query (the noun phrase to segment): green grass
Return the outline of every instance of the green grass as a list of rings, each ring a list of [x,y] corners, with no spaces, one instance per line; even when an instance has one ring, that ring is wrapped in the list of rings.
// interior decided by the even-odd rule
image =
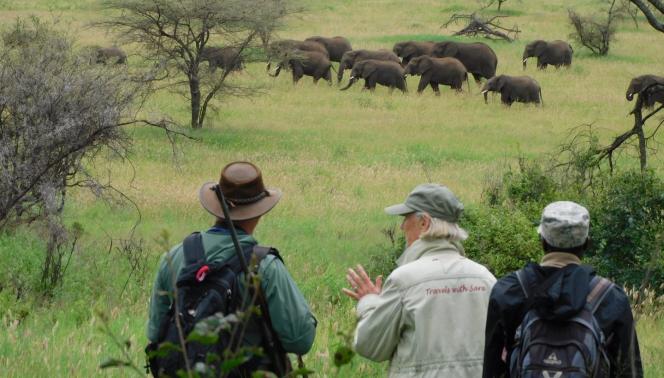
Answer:
[[[25,280],[23,293],[19,298],[10,290],[0,290],[0,317],[5,331],[0,336],[0,366],[5,376],[99,376],[98,364],[105,358],[119,353],[99,331],[95,310],[107,312],[115,329],[131,342],[136,362],[141,365],[147,298],[157,260],[165,248],[156,240],[165,229],[172,245],[192,231],[206,228],[212,221],[198,204],[196,193],[202,182],[217,179],[221,167],[231,160],[249,159],[263,169],[265,182],[285,192],[282,202],[261,223],[256,234],[260,242],[277,246],[320,321],[316,343],[306,362],[323,376],[336,375],[331,360],[340,332],[351,332],[355,323],[352,303],[340,294],[346,266],[369,261],[371,255],[387,250],[389,244],[382,232],[399,221],[382,214],[383,207],[401,200],[417,184],[427,181],[446,183],[467,205],[478,204],[486,178],[499,174],[519,156],[547,159],[573,126],[594,122],[603,143],[632,125],[627,115],[633,105],[623,98],[630,77],[646,73],[663,74],[658,58],[664,55],[663,37],[642,22],[638,31],[630,22],[623,25],[607,59],[592,57],[578,45],[572,69],[537,71],[533,61],[524,73],[520,60],[524,45],[532,39],[567,39],[570,30],[566,20],[568,1],[527,2],[509,1],[502,6],[513,15],[506,23],[517,23],[523,32],[515,43],[487,42],[499,56],[498,73],[534,76],[542,86],[545,105],[541,108],[517,104],[508,109],[495,98],[485,105],[476,84],[458,96],[445,87],[440,98],[428,91],[416,96],[417,78],[408,78],[410,93],[389,95],[384,87],[373,93],[361,92],[358,85],[344,93],[324,83],[314,86],[307,77],[294,87],[287,73],[274,80],[265,74],[263,63],[249,63],[247,71],[233,76],[234,82],[261,87],[263,94],[253,98],[224,98],[217,113],[210,114],[205,128],[191,133],[198,141],[182,140],[176,165],[166,138],[157,129],[135,128],[130,131],[135,141],[131,159],[133,167],[120,161],[100,158],[95,167],[100,172],[111,171],[115,185],[139,205],[142,219],[135,233],[145,241],[146,269],[128,278],[131,265],[115,247],[127,237],[139,214],[129,205],[108,206],[82,191],[72,191],[65,213],[65,223],[81,222],[86,232],[62,285],[50,305],[34,297],[44,243],[37,226],[0,237],[0,285]],[[314,0],[306,4],[308,11],[293,18],[279,35],[284,38],[303,38],[313,35],[346,35],[356,48],[391,48],[397,40],[443,40],[462,26],[439,27],[454,12],[472,10],[472,3],[427,0],[414,3],[395,0],[368,2]],[[50,18],[49,9],[80,39],[80,45],[115,43],[113,36],[85,25],[105,16],[97,1],[0,0],[0,22],[7,26],[16,17],[34,13]],[[664,376],[663,320],[642,319],[638,329],[648,378]],[[164,113],[185,124],[188,119],[187,103],[169,93],[156,93],[149,103],[145,114]],[[386,366],[357,358],[340,376],[383,376]],[[662,155],[651,157],[650,165],[661,175],[664,167]],[[581,0],[574,6],[587,11],[595,2]],[[634,164],[629,154],[623,154],[624,164]],[[128,371],[106,373],[128,377]]]

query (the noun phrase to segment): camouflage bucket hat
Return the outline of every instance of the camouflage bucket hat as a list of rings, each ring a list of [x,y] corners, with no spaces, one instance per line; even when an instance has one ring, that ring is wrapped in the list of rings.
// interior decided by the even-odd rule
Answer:
[[[538,231],[541,237],[552,247],[566,248],[572,248],[580,246],[584,244],[588,238],[589,232],[589,211],[584,207],[571,201],[557,201],[546,206],[542,214]]]

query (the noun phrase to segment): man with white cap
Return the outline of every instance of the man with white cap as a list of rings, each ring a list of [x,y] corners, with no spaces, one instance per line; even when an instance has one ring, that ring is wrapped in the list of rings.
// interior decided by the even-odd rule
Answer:
[[[487,319],[483,378],[524,376],[567,377],[574,371],[586,370],[583,376],[602,377],[643,377],[638,343],[628,298],[620,287],[596,275],[591,266],[581,265],[581,259],[589,244],[589,231],[590,217],[587,209],[571,201],[559,201],[548,204],[543,211],[538,229],[544,253],[540,264],[530,263],[517,272],[513,272],[498,280],[491,293]],[[586,358],[575,358],[585,348]],[[586,352],[596,348],[599,353]],[[583,337],[594,333],[595,337]],[[573,342],[577,338],[581,341]]]
[[[244,250],[250,250],[258,244],[253,234],[262,216],[271,210],[281,198],[282,194],[278,189],[265,188],[260,170],[252,163],[239,161],[228,164],[222,170],[219,182],[210,182],[203,184],[199,191],[199,199],[203,208],[216,218],[214,226],[201,233],[204,254],[208,263],[227,261],[236,255],[230,232],[227,226],[221,204],[221,197],[217,191],[221,191],[229,208],[229,215],[237,232],[240,247]],[[308,352],[313,344],[316,328],[316,321],[304,297],[291,277],[278,254],[270,253],[261,258],[258,268],[258,273],[261,279],[261,289],[266,300],[271,326],[283,351],[300,355]],[[160,342],[160,326],[173,302],[174,280],[185,264],[184,260],[183,243],[179,243],[161,258],[151,297],[147,330],[147,337],[150,342]],[[251,322],[244,333],[243,346],[266,346],[256,322]],[[274,364],[267,351],[259,362],[251,361],[253,369],[273,370]],[[243,281],[241,273],[238,281]]]
[[[401,228],[405,236],[407,247],[397,262],[398,266],[389,276],[383,287],[381,276],[373,283],[362,267],[348,270],[347,279],[352,289],[343,289],[344,293],[358,301],[357,308],[358,321],[354,341],[355,350],[359,355],[375,361],[390,360],[389,377],[480,377],[482,369],[484,330],[489,293],[496,279],[485,267],[466,258],[460,243],[469,236],[458,224],[464,206],[447,187],[437,184],[421,184],[408,195],[405,202],[385,209],[388,214],[404,216]]]

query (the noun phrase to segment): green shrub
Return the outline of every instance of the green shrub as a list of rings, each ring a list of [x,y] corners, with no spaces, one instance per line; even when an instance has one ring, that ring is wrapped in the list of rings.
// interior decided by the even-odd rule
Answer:
[[[536,231],[535,225],[520,211],[516,209],[508,209],[504,207],[494,207],[482,206],[477,208],[467,209],[461,224],[469,233],[469,237],[464,244],[466,255],[473,260],[486,266],[497,277],[501,277],[510,272],[522,268],[528,261],[539,261],[542,250]]]
[[[639,287],[644,284],[656,287],[664,280],[664,258],[662,251],[664,236],[664,181],[652,172],[629,172],[616,175],[605,180],[599,193],[592,199],[591,220],[591,237],[594,244],[587,254],[590,260],[600,273],[616,280],[624,285]]]
[[[387,240],[387,243],[381,243],[374,251],[370,251],[369,256],[369,261],[366,267],[366,271],[372,279],[382,274],[384,281],[392,271],[397,268],[396,262],[406,248],[405,236],[399,231],[398,226],[392,225],[394,226],[383,229],[382,232],[385,236]]]

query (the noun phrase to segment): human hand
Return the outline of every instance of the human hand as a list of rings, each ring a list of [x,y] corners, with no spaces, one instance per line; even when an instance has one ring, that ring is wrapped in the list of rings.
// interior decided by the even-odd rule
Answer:
[[[347,273],[346,278],[352,289],[343,288],[341,292],[352,298],[359,301],[364,296],[368,294],[380,294],[382,287],[382,276],[378,276],[374,284],[371,280],[362,266],[358,264],[356,270],[349,268]]]

